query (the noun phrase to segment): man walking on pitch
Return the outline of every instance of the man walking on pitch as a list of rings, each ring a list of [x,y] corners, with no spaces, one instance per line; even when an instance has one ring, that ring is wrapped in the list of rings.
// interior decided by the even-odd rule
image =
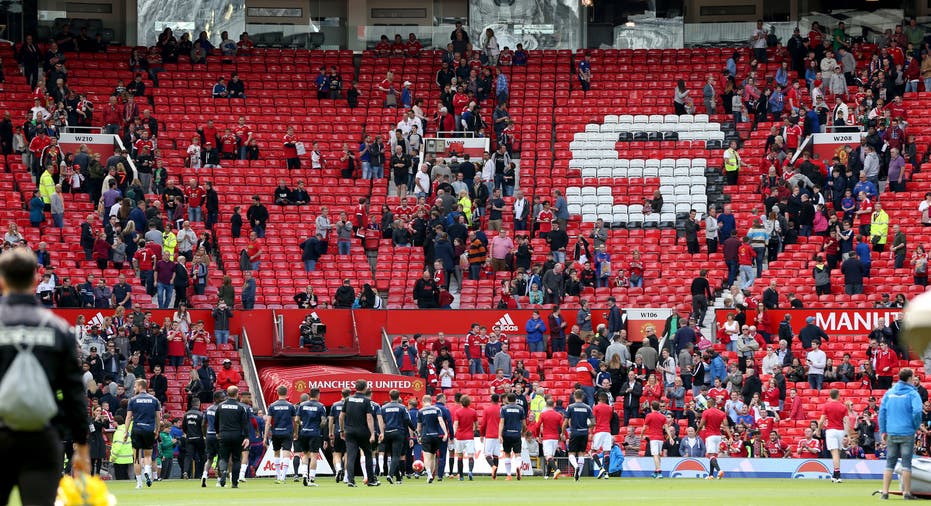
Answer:
[[[356,380],[355,385],[356,393],[346,399],[339,417],[340,435],[346,443],[346,474],[349,487],[356,487],[354,476],[355,464],[359,458],[360,448],[364,459],[363,468],[372,462],[372,444],[375,440],[374,414],[371,401],[364,396],[368,383],[364,380]],[[380,485],[376,477],[372,477],[366,484],[371,487]]]
[[[500,413],[500,399],[498,394],[491,394],[491,402],[483,408],[483,413],[479,428],[482,439],[485,459],[491,469],[491,475],[492,481],[496,479],[499,462],[500,452],[499,427]]]
[[[348,483],[344,471],[343,465],[345,461],[344,458],[346,451],[346,441],[342,438],[340,417],[346,401],[350,394],[350,389],[343,389],[341,392],[341,400],[334,403],[329,412],[330,441],[332,449],[333,467],[335,474],[335,479],[336,483],[344,482]]]
[[[276,475],[275,484],[281,484],[285,481],[289,464],[292,443],[297,433],[297,415],[295,407],[287,400],[287,387],[282,385],[277,388],[278,400],[269,405],[265,421],[264,441],[270,441],[274,454],[273,461]]]
[[[438,407],[432,404],[432,398],[426,394],[422,399],[422,406],[418,414],[417,432],[420,436],[424,466],[428,479],[428,483],[433,483],[436,471],[436,455],[440,448],[441,442],[448,439],[448,428],[445,423],[442,412]]]
[[[649,445],[655,471],[652,475],[653,479],[662,478],[661,463],[662,450],[664,439],[664,427],[666,423],[666,416],[659,412],[660,406],[659,401],[653,400],[650,406],[651,410],[646,416],[641,432],[641,438],[645,437],[649,439]]]
[[[218,405],[214,421],[214,428],[218,436],[218,452],[219,456],[218,471],[220,478],[219,484],[221,488],[226,486],[227,475],[231,477],[232,488],[238,488],[243,450],[248,449],[250,443],[248,429],[250,423],[248,412],[245,406],[238,401],[239,389],[235,386],[229,386],[227,390],[227,399]]]
[[[507,394],[506,403],[500,410],[499,431],[499,437],[503,454],[503,462],[506,473],[506,482],[511,480],[513,463],[517,462],[516,473],[517,479],[521,480],[521,457],[522,437],[525,427],[526,414],[523,408],[516,404],[516,396],[513,392]]]
[[[392,389],[389,393],[390,401],[382,406],[378,418],[380,429],[380,442],[384,444],[384,449],[390,456],[390,460],[386,479],[390,484],[394,484],[396,479],[398,484],[402,483],[404,467],[403,452],[404,446],[407,442],[410,431],[413,427],[408,410],[400,401],[400,392]]]
[[[300,425],[298,436],[299,445],[302,450],[301,462],[307,465],[307,472],[303,479],[303,485],[316,487],[315,479],[316,475],[317,458],[322,445],[322,428],[327,422],[326,409],[319,399],[320,391],[316,388],[312,388],[309,395],[305,394],[301,395],[301,402],[296,410]]]
[[[561,473],[555,461],[555,454],[560,441],[564,439],[562,429],[563,421],[563,417],[559,412],[555,410],[555,401],[550,397],[546,402],[546,407],[541,413],[537,422],[536,430],[534,432],[542,438],[543,455],[545,460],[544,479],[548,479],[551,475],[555,481]]]
[[[591,449],[591,453],[593,460],[598,468],[597,478],[608,478],[608,466],[605,460],[605,456],[609,454],[613,445],[613,438],[610,431],[610,426],[613,410],[608,403],[607,395],[603,392],[599,392],[596,397],[596,404],[592,409],[595,421],[593,429],[593,437]]]
[[[471,398],[467,395],[463,395],[460,400],[460,407],[455,411],[453,426],[453,432],[455,440],[455,456],[457,463],[459,480],[463,482],[464,470],[464,459],[468,458],[468,475],[469,481],[473,481],[474,459],[475,454],[474,441],[474,435],[478,428],[478,416],[476,411],[471,408]]]
[[[724,472],[720,467],[717,461],[717,457],[720,452],[723,431],[727,431],[727,417],[725,413],[716,407],[712,406],[703,411],[698,430],[699,434],[704,440],[706,450],[709,461],[709,474],[707,479],[712,480],[716,478],[720,480],[724,477]]]
[[[205,453],[205,463],[201,479],[201,487],[205,489],[208,475],[210,469],[213,464],[214,458],[218,456],[219,452],[219,444],[216,431],[215,420],[218,406],[225,400],[225,392],[220,390],[213,393],[214,403],[205,410],[204,417]],[[217,486],[220,486],[219,482],[220,476],[218,470],[217,475]]]
[[[160,430],[161,418],[161,410],[159,401],[147,393],[147,381],[143,379],[137,379],[134,385],[135,396],[128,403],[125,425],[132,428],[131,442],[136,458],[134,469],[137,482],[136,489],[142,489],[143,479],[147,487],[151,487],[152,479],[152,451],[155,440]],[[128,431],[123,439],[130,437]]]
[[[824,404],[821,417],[819,421],[819,426],[824,432],[826,448],[831,452],[834,470],[833,468],[832,483],[842,483],[840,472],[840,454],[844,438],[848,431],[847,407],[839,400],[839,390],[832,388],[829,395],[831,399]]]
[[[913,371],[909,368],[904,368],[899,371],[899,380],[883,397],[879,412],[879,429],[883,441],[887,447],[886,467],[883,476],[882,499],[888,499],[890,484],[897,461],[901,458],[901,479],[903,498],[907,500],[915,499],[911,492],[911,463],[915,445],[915,436],[921,426],[923,413],[920,395],[912,383]]]
[[[594,420],[594,415],[591,408],[583,402],[585,395],[583,391],[579,389],[572,394],[575,402],[568,406],[564,415],[563,430],[569,429],[568,456],[569,463],[575,468],[574,475],[575,481],[579,481],[584,466],[589,437]]]
[[[184,447],[182,467],[182,478],[185,479],[198,476],[203,469],[205,445],[203,432],[204,416],[200,409],[200,398],[192,398],[191,403],[190,410],[185,413],[183,417],[182,428],[184,435]]]

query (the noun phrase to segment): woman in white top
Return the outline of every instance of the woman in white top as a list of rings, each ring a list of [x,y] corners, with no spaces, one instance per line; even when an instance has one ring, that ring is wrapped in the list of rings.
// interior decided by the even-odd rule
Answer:
[[[484,35],[482,47],[486,56],[487,56],[489,65],[496,65],[497,59],[499,55],[500,51],[499,45],[494,34],[494,32],[491,28],[487,28]]]
[[[676,87],[674,90],[674,106],[676,115],[683,115],[687,114],[687,105],[691,100],[687,89],[684,80],[679,79]]]
[[[185,305],[181,304],[175,312],[172,319],[173,322],[177,322],[179,325],[178,331],[179,330],[186,335],[190,332],[191,318],[190,314],[187,309]]]
[[[194,136],[192,139],[191,145],[189,145],[186,151],[189,159],[189,165],[191,168],[198,169],[201,167],[201,151],[200,140],[199,136]]]
[[[726,322],[725,322],[722,327],[728,341],[727,348],[730,351],[736,351],[736,340],[740,330],[740,324],[735,319],[733,313],[728,313]]]
[[[923,226],[931,226],[931,192],[927,192],[925,195],[925,200],[920,202],[918,208],[920,215],[920,221]]]
[[[4,237],[4,241],[12,245],[15,245],[19,243],[23,242],[24,239],[22,234],[18,230],[18,228],[15,222],[10,222],[8,226],[8,230]]]

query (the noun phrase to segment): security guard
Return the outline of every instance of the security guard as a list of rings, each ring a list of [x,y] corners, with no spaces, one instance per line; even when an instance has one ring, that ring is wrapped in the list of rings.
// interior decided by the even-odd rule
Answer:
[[[244,405],[237,400],[239,392],[237,386],[230,386],[227,390],[227,399],[218,405],[214,421],[214,428],[218,436],[219,457],[218,470],[220,477],[219,487],[225,487],[228,471],[232,482],[232,488],[238,488],[243,449],[249,448],[248,426],[250,422],[248,413]]]
[[[142,489],[143,479],[147,487],[151,487],[152,481],[152,450],[161,427],[161,406],[159,400],[147,393],[148,383],[146,379],[137,379],[134,384],[134,397],[130,399],[127,408],[126,425],[132,427],[131,436],[127,435],[123,438],[130,437],[135,456],[135,464],[134,469],[137,482],[136,489]]]
[[[395,478],[400,485],[403,477],[404,463],[402,455],[410,430],[414,428],[408,410],[400,401],[400,392],[392,389],[389,393],[390,401],[382,406],[378,418],[381,436],[379,441],[384,444],[385,451],[389,454],[391,459],[387,477],[388,483],[393,484]]]
[[[297,444],[303,451],[301,461],[307,465],[307,473],[303,479],[304,486],[318,486],[315,482],[318,453],[322,447],[322,426],[326,424],[327,418],[326,408],[319,400],[320,391],[316,388],[312,388],[309,395],[303,394],[301,398],[301,402],[297,409],[300,425]]]
[[[359,379],[355,383],[356,393],[346,399],[339,418],[340,428],[339,436],[345,441],[346,449],[346,473],[349,487],[357,487],[354,480],[355,464],[359,457],[360,447],[364,457],[363,466],[368,466],[372,459],[371,445],[375,441],[374,420],[372,404],[364,395],[367,388],[367,381]],[[368,482],[368,486],[380,486],[377,477],[372,476]]]
[[[88,472],[89,456],[87,444],[88,427],[90,423],[81,370],[77,356],[75,339],[66,322],[40,306],[35,294],[37,262],[33,252],[24,248],[14,248],[0,255],[0,282],[4,296],[0,305],[0,376],[5,376],[18,352],[16,346],[31,346],[48,379],[53,395],[58,392],[59,415],[52,421],[70,429],[75,447],[72,464],[74,470]],[[12,431],[0,418],[0,455],[6,456],[0,462],[0,503],[7,504],[12,487],[18,485],[22,504],[43,506],[54,504],[64,456],[61,436],[52,424],[37,432]]]
[[[445,424],[442,411],[439,407],[432,404],[432,398],[426,394],[421,401],[422,406],[418,414],[417,432],[420,436],[420,441],[423,451],[423,458],[424,466],[428,479],[428,483],[433,483],[437,471],[436,456],[442,442],[448,440],[449,428]]]
[[[193,398],[191,402],[191,409],[184,414],[182,426],[184,434],[184,460],[182,468],[182,478],[186,479],[190,476],[197,476],[201,474],[203,470],[204,461],[205,443],[203,431],[204,420],[204,416],[200,409],[200,398]],[[192,464],[194,470],[191,474]]]
[[[380,442],[381,438],[381,429],[377,422],[380,415],[381,405],[372,400],[372,393],[371,388],[367,388],[364,393],[366,397],[372,405],[374,425],[374,432],[375,440],[370,447],[373,454],[373,459],[368,464],[365,475],[367,480],[367,476],[379,476],[379,465],[382,461],[385,453],[385,449],[384,444]],[[385,464],[381,469],[388,469]]]
[[[267,443],[270,439],[274,454],[273,464],[275,468],[276,475],[275,484],[283,483],[287,475],[289,455],[292,447],[292,441],[296,435],[297,420],[295,407],[287,399],[288,388],[282,385],[277,388],[278,400],[269,405],[265,421],[264,439]]]
[[[738,146],[736,141],[731,141],[729,147],[725,151],[723,155],[724,171],[725,171],[726,181],[728,185],[735,185],[738,181],[739,170],[742,166],[746,166],[743,162],[738,152]]]
[[[214,425],[217,408],[225,399],[226,393],[220,390],[213,393],[214,403],[206,409],[204,417],[205,453],[205,463],[201,477],[201,487],[206,487],[206,481],[214,459],[219,454],[219,449],[216,430]],[[219,486],[219,472],[218,474],[217,486]]]

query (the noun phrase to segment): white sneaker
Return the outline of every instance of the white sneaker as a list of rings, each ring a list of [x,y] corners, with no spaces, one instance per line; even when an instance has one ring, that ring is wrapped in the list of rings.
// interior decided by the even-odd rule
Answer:
[[[136,487],[134,488],[138,489],[142,489],[143,487],[141,483],[137,483]]]

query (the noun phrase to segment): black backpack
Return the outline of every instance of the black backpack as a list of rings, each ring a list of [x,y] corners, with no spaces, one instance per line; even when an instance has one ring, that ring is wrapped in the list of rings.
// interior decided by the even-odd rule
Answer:
[[[239,265],[241,271],[246,271],[251,270],[251,262],[248,254],[245,249],[241,249],[239,256]]]

